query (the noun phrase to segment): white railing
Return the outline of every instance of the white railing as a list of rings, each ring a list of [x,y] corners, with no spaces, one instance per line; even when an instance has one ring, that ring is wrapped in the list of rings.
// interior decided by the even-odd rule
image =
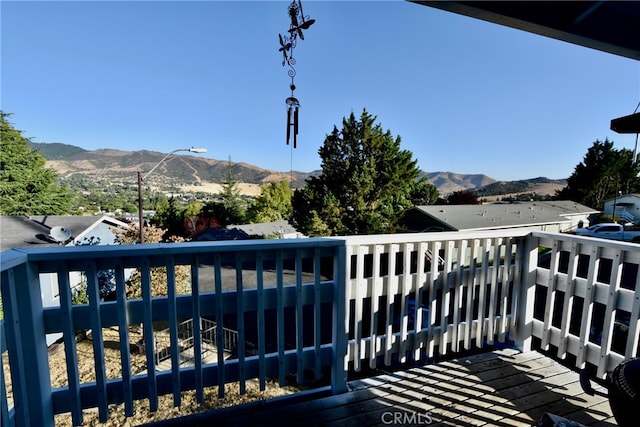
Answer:
[[[108,404],[124,403],[126,415],[131,415],[134,400],[147,399],[153,412],[160,395],[172,394],[175,406],[180,404],[180,391],[191,389],[203,400],[203,388],[215,385],[223,395],[225,383],[238,381],[242,392],[248,379],[277,378],[281,385],[290,373],[301,383],[307,370],[319,376],[324,367],[331,367],[331,392],[345,392],[348,369],[421,361],[499,345],[511,345],[526,351],[536,347],[569,361],[578,369],[591,365],[600,379],[624,358],[638,356],[640,305],[640,245],[535,231],[513,230],[464,233],[458,232],[261,241],[15,250],[2,253],[2,293],[5,312],[0,349],[9,356],[12,392],[7,393],[7,376],[0,377],[2,425],[52,425],[54,414],[71,412],[74,424],[82,423],[82,408],[97,407],[101,421],[108,418]],[[221,351],[216,362],[206,363],[196,356],[193,366],[180,366],[178,323],[196,317],[216,320],[215,346],[224,348],[224,327],[238,331],[237,355],[226,361]],[[76,330],[92,330],[96,381],[81,384],[75,363],[67,363],[67,387],[51,388],[45,334],[62,331],[67,362],[77,358],[74,336]],[[171,370],[157,372],[152,334],[145,335],[146,371],[132,376],[130,372],[128,325],[142,324],[151,332],[156,321],[168,321]],[[120,336],[122,377],[106,379],[101,329],[117,325]],[[38,276],[43,273],[56,273],[60,287],[60,307],[42,308]],[[78,270],[88,276],[89,305],[71,305],[68,276]],[[105,303],[98,298],[97,271],[115,269],[117,281],[117,301]],[[123,271],[129,267],[142,271],[143,298],[126,299]],[[151,298],[150,272],[157,267],[166,267],[168,296]],[[176,266],[190,266],[191,294],[176,295]],[[203,341],[200,323],[194,322],[194,354],[201,354]]]
[[[426,361],[433,357],[505,343],[527,351],[534,346],[562,359],[568,359],[579,370],[591,365],[601,379],[625,358],[640,356],[638,346],[640,338],[640,245],[636,244],[553,233],[506,231],[499,231],[476,233],[433,233],[402,235],[350,237],[347,241],[347,298],[349,346],[346,359],[358,371],[365,360],[372,369],[380,363],[388,364],[413,360]]]
[[[616,207],[614,216],[624,221],[620,221],[618,222],[629,223],[633,223],[637,222],[637,219],[633,213],[628,211],[625,207]],[[611,213],[613,217],[613,210]]]
[[[347,299],[349,343],[347,361],[352,362],[355,370],[360,370],[362,360],[368,360],[368,365],[374,369],[381,360],[388,366],[392,361],[423,360],[433,358],[435,354],[442,355],[493,345],[495,340],[504,342],[515,334],[517,304],[520,285],[522,246],[528,233],[524,231],[496,232],[469,233],[432,233],[353,237],[347,238]]]
[[[519,314],[522,321],[526,326],[525,350],[536,339],[543,350],[549,350],[560,359],[570,359],[576,368],[582,369],[588,364],[597,368],[597,377],[602,378],[625,358],[638,357],[640,305],[640,245],[601,239],[582,238],[575,236],[533,232],[532,244],[550,249],[543,257],[545,262],[534,262],[541,258],[537,247],[529,250],[529,269],[526,273],[524,292],[528,294],[527,299],[535,301],[526,305],[526,311]]]

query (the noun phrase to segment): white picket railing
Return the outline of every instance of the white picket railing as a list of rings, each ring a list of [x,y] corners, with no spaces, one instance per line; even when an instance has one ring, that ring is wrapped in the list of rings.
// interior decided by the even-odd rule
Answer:
[[[597,377],[602,378],[625,358],[638,357],[640,306],[640,245],[599,239],[580,238],[576,236],[548,234],[534,232],[532,238],[537,246],[548,248],[547,257],[549,265],[540,266],[533,260],[541,258],[537,250],[531,250],[529,264],[537,266],[529,270],[525,283],[535,303],[527,304],[527,313],[520,313],[521,318],[527,325],[529,340],[538,339],[543,350],[550,350],[560,359],[573,359],[574,367],[582,369],[588,364],[597,367]]]
[[[352,362],[356,371],[360,370],[362,360],[367,360],[370,367],[375,369],[381,357],[388,366],[394,359],[402,363],[408,360],[425,360],[440,355],[493,345],[495,340],[502,342],[515,334],[517,301],[520,284],[522,245],[528,233],[524,231],[501,233],[495,231],[478,233],[434,233],[349,237],[347,241],[347,293],[350,342],[348,348],[347,361]]]
[[[242,393],[248,380],[256,377],[263,387],[267,378],[277,378],[281,385],[290,373],[301,383],[307,371],[319,378],[323,369],[331,369],[330,392],[345,392],[348,369],[428,360],[497,345],[511,345],[526,351],[537,347],[559,358],[568,359],[577,369],[592,365],[600,379],[624,358],[638,356],[640,305],[640,245],[567,235],[521,230],[464,233],[453,232],[310,239],[15,250],[2,253],[2,294],[5,313],[0,350],[9,356],[12,392],[6,393],[7,378],[0,372],[0,404],[2,425],[52,425],[54,414],[71,413],[74,424],[82,423],[82,408],[97,407],[101,421],[108,419],[108,404],[124,403],[126,415],[132,415],[134,400],[147,399],[153,412],[161,395],[172,393],[175,405],[180,405],[182,390],[195,390],[199,400],[205,387],[216,386],[222,396],[225,383],[238,381]],[[216,321],[216,347],[224,348],[224,327],[238,331],[237,354],[227,360],[220,351],[216,363],[205,363],[196,356],[193,366],[180,365],[178,323],[199,317]],[[76,330],[92,330],[96,381],[81,384],[75,363],[67,363],[67,387],[51,388],[45,334],[62,331],[67,361],[77,360],[75,337]],[[169,322],[171,370],[157,372],[153,334],[145,334],[146,371],[132,376],[127,326],[141,324],[150,332],[157,321]],[[117,325],[120,336],[122,377],[106,379],[101,330]],[[61,307],[42,308],[39,274],[56,273],[60,289]],[[80,270],[88,276],[89,305],[72,305],[69,287],[69,274]],[[97,272],[104,269],[116,270],[117,301],[99,301]],[[124,273],[129,267],[142,270],[143,298],[126,299]],[[152,268],[166,267],[168,296],[152,298],[150,280]],[[182,265],[190,266],[191,294],[176,295],[176,267]],[[194,355],[202,352],[202,332],[198,322],[194,322]],[[268,348],[268,336],[277,344]]]
[[[402,235],[347,237],[347,298],[349,345],[346,359],[358,371],[364,359],[372,369],[382,361],[386,364],[416,360],[426,361],[433,357],[505,343],[527,351],[534,345],[561,359],[569,359],[578,370],[590,365],[595,366],[597,377],[602,378],[625,358],[640,356],[638,348],[640,336],[640,244],[577,237],[573,235],[541,232],[495,232],[477,233],[433,233]]]

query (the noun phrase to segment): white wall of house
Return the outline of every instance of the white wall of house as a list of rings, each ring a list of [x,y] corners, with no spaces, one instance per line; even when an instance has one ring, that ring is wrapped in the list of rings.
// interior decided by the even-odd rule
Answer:
[[[640,222],[640,195],[636,194],[627,194],[617,197],[616,199],[610,199],[604,202],[604,206],[603,213],[606,215],[613,215],[614,200],[616,205],[615,212],[616,217],[629,221]]]
[[[117,244],[113,230],[113,227],[126,227],[126,224],[111,218],[103,217],[81,233],[66,246],[91,245],[108,245]],[[42,303],[43,301],[43,307],[60,306],[60,302],[58,278],[56,274],[52,273],[40,274]],[[81,272],[69,272],[69,282],[72,292],[78,288],[82,282],[86,280],[84,276]],[[51,345],[62,337],[61,333],[47,334],[47,345]],[[125,281],[129,277],[133,270],[128,268],[125,272]]]
[[[44,307],[60,306],[59,290],[57,276],[58,275],[52,273],[39,274],[41,289],[41,294],[43,306]],[[47,334],[46,338],[47,346],[48,346],[54,343],[62,337],[62,333],[57,333],[53,334]]]
[[[60,295],[58,278],[57,274],[51,273],[44,273],[39,275],[41,286],[41,295],[43,307],[52,307],[60,305]],[[77,271],[69,272],[69,282],[71,289],[72,295],[86,279],[82,273]],[[62,333],[54,333],[52,334],[47,334],[46,338],[47,346],[51,345],[62,338]],[[125,281],[130,276],[134,269],[125,269]]]
[[[115,226],[120,222],[114,224],[110,223],[114,219],[104,219],[108,222],[101,220],[83,232],[71,242],[68,246],[88,244],[91,239],[96,239],[93,244],[104,245],[118,244],[115,240],[115,235],[112,229]]]
[[[523,228],[530,231],[541,231],[553,233],[558,233],[569,229],[571,223],[568,219],[567,221],[560,221],[557,223],[552,223],[536,225],[532,226],[516,227],[517,226],[509,227],[503,227],[500,229],[517,228]]]
[[[41,294],[43,307],[51,307],[60,305],[60,296],[58,278],[56,274],[50,273],[44,273],[39,275],[41,286]],[[72,291],[79,286],[82,280],[82,275],[78,272],[70,272],[69,278]],[[62,338],[62,333],[55,333],[53,334],[47,334],[46,338],[47,346],[49,346]]]

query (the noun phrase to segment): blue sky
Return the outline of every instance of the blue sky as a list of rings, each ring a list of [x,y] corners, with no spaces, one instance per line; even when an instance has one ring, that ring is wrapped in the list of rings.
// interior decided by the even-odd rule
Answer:
[[[619,135],[609,130],[610,119],[632,113],[640,100],[640,62],[403,1],[303,1],[304,13],[317,20],[294,50],[296,61],[295,96],[301,101],[298,149],[285,145],[286,105],[290,80],[278,49],[278,35],[289,29],[288,1],[1,1],[0,6],[1,42],[0,109],[13,115],[10,122],[35,142],[61,142],[89,149],[110,148],[167,152],[190,145],[209,149],[205,157],[249,163],[279,171],[310,171],[320,168],[318,150],[328,133],[353,111],[358,117],[364,108],[377,117],[383,128],[402,138],[401,147],[412,151],[421,170],[484,174],[499,180],[568,177],[595,140],[613,139],[616,148],[634,148],[635,135]]]

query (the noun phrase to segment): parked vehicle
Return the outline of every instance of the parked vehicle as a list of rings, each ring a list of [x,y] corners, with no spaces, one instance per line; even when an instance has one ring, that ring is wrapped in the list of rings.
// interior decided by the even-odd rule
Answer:
[[[627,226],[616,223],[599,223],[586,228],[579,228],[575,230],[576,235],[594,237],[640,243],[640,229],[636,226]]]

